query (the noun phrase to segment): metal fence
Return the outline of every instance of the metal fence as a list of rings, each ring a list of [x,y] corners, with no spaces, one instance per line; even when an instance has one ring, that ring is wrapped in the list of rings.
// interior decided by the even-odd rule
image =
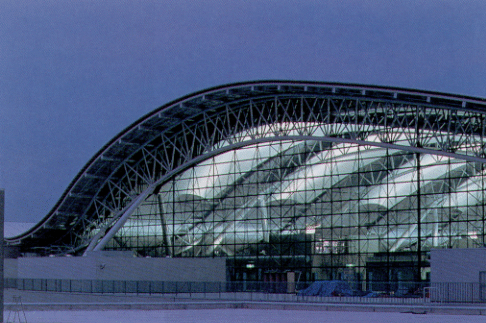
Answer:
[[[426,291],[426,295],[432,302],[449,303],[486,303],[486,291],[482,285],[478,283],[432,283]]]
[[[124,294],[163,294],[182,295],[186,297],[229,299],[227,298],[250,299],[269,299],[292,301],[310,301],[360,303],[415,303],[420,302],[443,303],[486,303],[486,287],[476,283],[422,283],[412,282],[388,283],[390,282],[350,284],[353,290],[353,296],[336,293],[329,297],[300,296],[298,292],[308,287],[312,282],[289,283],[285,282],[256,282],[252,281],[238,282],[182,282],[160,281],[130,281],[108,280],[79,280],[57,279],[18,279],[6,278],[4,284],[5,288],[11,288],[21,290],[77,293]],[[275,295],[273,297],[261,295]]]
[[[82,293],[111,293],[134,294],[167,294],[171,293],[175,294],[182,293],[216,293],[226,291],[226,283],[222,282],[176,282],[154,281],[130,281],[108,280],[79,280],[57,279],[6,279],[5,288],[12,288],[20,290],[61,292]]]
[[[109,280],[80,280],[58,279],[17,279],[7,278],[5,281],[5,288],[11,288],[21,290],[41,291],[64,292],[97,293],[148,294],[170,294],[193,293],[223,293],[250,292],[284,294],[286,293],[295,294],[296,290],[306,288],[310,283],[266,282],[255,282],[251,281],[243,282],[184,282],[162,281],[131,281]]]

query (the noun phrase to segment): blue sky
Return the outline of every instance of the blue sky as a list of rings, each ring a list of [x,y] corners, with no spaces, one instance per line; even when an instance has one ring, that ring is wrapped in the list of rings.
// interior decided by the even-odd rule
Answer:
[[[6,221],[36,222],[46,215],[78,172],[103,145],[138,118],[171,100],[202,89],[231,82],[266,79],[286,79],[343,82],[385,85],[462,94],[486,98],[486,1],[433,0],[413,1],[309,1],[268,0],[226,1],[76,0],[1,0],[0,8],[0,187],[6,190]]]

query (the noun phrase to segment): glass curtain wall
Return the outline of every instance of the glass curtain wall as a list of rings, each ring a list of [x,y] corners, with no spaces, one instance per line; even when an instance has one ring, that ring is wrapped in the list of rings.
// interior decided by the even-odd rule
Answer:
[[[346,143],[332,143],[317,141],[280,141],[254,144],[213,157],[185,171],[167,182],[141,205],[105,249],[134,250],[141,257],[227,257],[228,279],[234,281],[246,280],[265,281],[271,273],[295,272],[300,281],[339,279],[355,282],[428,280],[428,251],[432,248],[462,248],[484,246],[484,168],[482,164],[441,156]]]

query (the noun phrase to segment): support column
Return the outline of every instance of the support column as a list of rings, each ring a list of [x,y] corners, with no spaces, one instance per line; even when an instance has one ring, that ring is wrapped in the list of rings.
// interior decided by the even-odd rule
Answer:
[[[263,232],[263,238],[264,242],[268,243],[269,241],[270,234],[268,230],[269,230],[269,223],[268,225],[269,219],[267,205],[266,201],[264,196],[258,198],[258,200],[257,205],[262,214],[261,220],[262,222],[262,226],[261,227]]]
[[[160,217],[161,225],[163,236],[163,241],[165,248],[165,256],[172,256],[170,252],[168,235],[167,232],[167,228],[163,206],[163,202],[161,197],[157,192],[157,200],[159,208]]]
[[[0,323],[3,323],[4,301],[4,190],[0,188],[0,245],[0,301]]]
[[[125,223],[132,214],[139,206],[140,204],[144,202],[147,197],[152,193],[155,187],[154,183],[143,192],[134,199],[131,203],[125,210],[114,224],[104,236],[96,245],[92,250],[86,250],[89,251],[101,251],[105,246]]]
[[[92,239],[84,253],[85,257],[88,252],[95,251],[101,251],[108,242],[125,223],[132,214],[136,209],[153,191],[155,187],[155,182],[137,196],[122,212],[118,214],[114,217],[113,221],[103,227],[99,231]]]
[[[422,223],[421,192],[421,165],[420,160],[421,156],[420,153],[416,153],[417,180],[417,238],[417,248],[418,260],[417,264],[418,274],[417,281],[421,282],[422,278],[422,228],[421,221]]]

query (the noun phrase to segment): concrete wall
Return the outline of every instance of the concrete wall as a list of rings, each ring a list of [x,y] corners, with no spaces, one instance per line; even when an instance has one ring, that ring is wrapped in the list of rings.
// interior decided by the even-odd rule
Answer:
[[[84,257],[57,257],[53,258],[41,257],[26,257],[6,260],[6,278],[66,279],[87,280],[116,280],[149,281],[180,281],[203,282],[226,282],[226,260],[222,258],[145,258],[104,256],[100,254],[91,254]]]
[[[17,264],[18,264],[17,259],[11,259],[5,258],[4,261],[4,277],[7,278],[17,278],[18,273],[18,269]]]
[[[471,248],[469,249],[435,249],[431,250],[431,258],[430,262],[431,266],[431,283],[479,283],[479,272],[486,271],[486,248]]]

